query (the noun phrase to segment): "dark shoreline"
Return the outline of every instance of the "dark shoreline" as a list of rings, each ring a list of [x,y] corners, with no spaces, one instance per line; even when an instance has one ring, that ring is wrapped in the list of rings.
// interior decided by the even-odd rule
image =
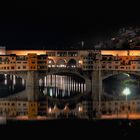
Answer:
[[[6,125],[0,125],[0,130],[9,131],[16,131],[16,133],[22,134],[24,137],[23,133],[24,134],[28,135],[29,134],[36,137],[36,135],[45,136],[45,135],[53,137],[57,136],[59,138],[64,138],[63,134],[64,134],[69,137],[73,137],[77,136],[84,137],[93,137],[91,138],[97,137],[101,137],[99,138],[105,137],[105,138],[109,137],[114,138],[112,137],[129,136],[140,136],[140,120],[127,120],[123,119],[109,120],[88,120],[68,119],[64,119],[62,120],[49,120],[43,121],[45,120],[31,121],[26,121],[28,120],[21,121],[17,120],[19,121],[8,120]]]

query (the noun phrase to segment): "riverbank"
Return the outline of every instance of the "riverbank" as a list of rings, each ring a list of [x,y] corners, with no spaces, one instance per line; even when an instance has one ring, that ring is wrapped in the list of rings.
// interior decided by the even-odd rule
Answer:
[[[37,120],[39,121],[31,120],[7,120],[7,124],[5,125],[0,126],[0,130],[2,127],[2,130],[7,131],[13,131],[17,133],[22,134],[23,138],[25,135],[24,135],[25,133],[27,137],[28,135],[28,134],[33,136],[33,137],[37,135],[37,136],[44,137],[54,137],[56,136],[61,139],[62,138],[66,137],[65,136],[73,138],[76,136],[81,137],[93,137],[91,138],[98,137],[107,137],[130,136],[140,136],[140,120],[136,120],[118,119],[114,119],[106,120],[108,119],[96,120],[91,120],[67,119],[62,119],[64,120],[58,119],[60,120]]]

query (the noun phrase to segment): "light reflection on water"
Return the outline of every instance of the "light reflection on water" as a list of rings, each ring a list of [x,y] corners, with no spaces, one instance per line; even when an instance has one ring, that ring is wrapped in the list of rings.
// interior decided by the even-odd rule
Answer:
[[[79,94],[83,94],[86,90],[86,87],[85,80],[79,77],[70,75],[48,75],[43,78],[45,79],[40,79],[39,82],[40,89],[43,94],[54,98],[66,98],[73,97]],[[5,75],[0,75],[0,98],[3,97],[5,97],[19,92],[25,90],[25,88],[26,84],[24,79],[17,77],[14,75],[9,75],[3,74]]]
[[[44,94],[45,95],[55,98],[68,98],[79,94],[83,94],[86,90],[85,80],[81,78],[75,76],[67,75],[49,75],[45,76],[43,80],[41,79],[39,80],[39,84],[41,88],[42,86],[42,91]]]
[[[10,75],[4,74],[5,75],[0,75],[0,97],[5,97],[19,92],[25,89],[25,80],[20,78],[18,78],[14,75]]]

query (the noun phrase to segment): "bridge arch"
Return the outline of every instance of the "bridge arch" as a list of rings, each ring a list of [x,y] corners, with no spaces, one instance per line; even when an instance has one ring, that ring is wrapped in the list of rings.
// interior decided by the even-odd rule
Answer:
[[[70,68],[76,67],[77,65],[77,61],[74,59],[70,59],[67,63],[67,67]]]
[[[55,62],[56,64],[55,60],[51,59],[48,59],[48,67],[55,67]]]
[[[59,67],[66,67],[67,61],[64,59],[58,59],[56,62],[56,66]]]
[[[104,83],[104,87],[103,90],[104,88],[103,94],[107,96],[105,97],[110,97],[112,99],[123,99],[124,101],[124,94],[123,96],[122,92],[124,89],[124,88],[128,87],[131,91],[133,94],[132,93],[130,97],[129,95],[129,99],[133,99],[137,98],[137,100],[140,96],[139,94],[140,86],[140,81],[139,83],[140,76],[140,72],[134,71],[118,71],[116,72],[110,72],[109,74],[109,72],[104,75],[104,77],[102,77]],[[111,89],[110,87],[111,85]]]
[[[132,75],[140,76],[140,72],[134,71],[118,71],[114,72],[109,72],[102,75],[102,80],[104,80],[112,76],[116,76],[115,75],[117,76],[119,74],[123,74],[124,73]]]

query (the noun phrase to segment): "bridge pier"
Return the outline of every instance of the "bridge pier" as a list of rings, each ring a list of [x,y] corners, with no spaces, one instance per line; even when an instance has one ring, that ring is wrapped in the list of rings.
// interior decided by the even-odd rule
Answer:
[[[92,97],[93,101],[99,101],[101,99],[102,89],[102,82],[101,71],[99,70],[94,70],[92,73]]]
[[[29,71],[27,72],[26,85],[26,89],[28,101],[37,101],[39,96],[39,79],[38,72],[36,71]]]
[[[91,80],[89,78],[85,78],[85,82],[86,86],[82,88],[84,89],[82,90],[85,90],[87,94],[88,93],[91,91]]]

